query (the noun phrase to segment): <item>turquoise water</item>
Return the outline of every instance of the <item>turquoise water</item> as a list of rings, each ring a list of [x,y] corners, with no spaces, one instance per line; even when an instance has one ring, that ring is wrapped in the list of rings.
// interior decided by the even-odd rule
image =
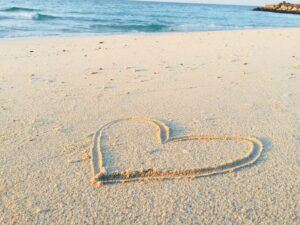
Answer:
[[[218,30],[250,29],[259,28],[290,27],[300,27],[300,15],[279,14],[264,12],[258,12],[252,11],[253,7],[247,6],[236,6],[197,4],[146,2],[123,0],[70,0],[66,1],[56,0],[0,0],[0,38],[25,37],[48,36],[60,36],[98,34],[130,33],[137,32],[182,32]]]

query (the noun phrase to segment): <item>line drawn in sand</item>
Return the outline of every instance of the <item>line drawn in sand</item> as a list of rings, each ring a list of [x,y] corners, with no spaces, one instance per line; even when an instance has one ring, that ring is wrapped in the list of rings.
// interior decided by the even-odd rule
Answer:
[[[99,187],[105,184],[123,183],[126,182],[147,180],[164,179],[170,179],[187,177],[190,178],[196,178],[232,172],[239,169],[249,166],[256,162],[261,155],[264,147],[261,141],[253,137],[229,136],[199,135],[192,135],[177,137],[171,137],[171,128],[164,122],[154,119],[146,117],[130,117],[128,118],[115,120],[102,126],[99,130],[97,130],[93,137],[93,141],[90,149],[91,161],[91,183]],[[104,164],[102,145],[102,140],[104,131],[114,125],[123,121],[132,121],[130,120],[151,124],[156,130],[156,136],[158,141],[162,144],[173,142],[179,142],[196,140],[207,141],[228,141],[243,142],[248,144],[249,148],[248,154],[238,159],[214,166],[204,167],[182,170],[166,170],[168,171],[150,169],[131,171],[116,172],[107,174]]]

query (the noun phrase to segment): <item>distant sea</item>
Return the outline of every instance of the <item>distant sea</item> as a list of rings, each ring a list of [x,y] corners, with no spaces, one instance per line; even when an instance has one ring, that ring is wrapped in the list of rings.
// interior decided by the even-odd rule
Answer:
[[[213,5],[203,4],[166,3],[158,2],[147,2],[123,0],[68,0],[64,1],[58,0],[0,0],[0,38],[28,37],[49,36],[64,36],[104,34],[137,33],[136,32],[152,33],[159,32],[183,32],[244,29],[268,28],[291,27],[300,27],[300,15],[279,14],[264,12],[258,12],[252,11],[252,6]]]

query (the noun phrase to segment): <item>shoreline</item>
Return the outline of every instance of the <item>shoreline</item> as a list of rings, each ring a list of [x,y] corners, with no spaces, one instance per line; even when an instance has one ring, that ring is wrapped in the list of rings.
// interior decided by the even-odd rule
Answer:
[[[285,11],[281,10],[265,9],[259,9],[255,8],[257,9],[253,9],[254,11],[265,12],[277,13],[282,14],[287,14],[296,15],[300,15],[300,11],[298,12]]]
[[[133,37],[138,36],[136,37],[143,36],[166,36],[171,35],[169,36],[178,35],[198,34],[205,33],[223,33],[247,31],[265,31],[288,30],[286,31],[292,30],[296,30],[300,29],[300,27],[288,27],[284,28],[278,27],[274,28],[270,27],[271,28],[257,28],[226,30],[216,30],[202,31],[176,32],[178,31],[170,32],[138,32],[127,33],[105,34],[101,34],[103,33],[95,34],[72,35],[68,36],[69,35],[63,36],[58,35],[56,36],[41,36],[23,37],[1,38],[0,37],[0,42],[2,41],[17,40],[33,40],[62,39],[83,38],[91,38],[106,37],[104,38],[111,37]]]

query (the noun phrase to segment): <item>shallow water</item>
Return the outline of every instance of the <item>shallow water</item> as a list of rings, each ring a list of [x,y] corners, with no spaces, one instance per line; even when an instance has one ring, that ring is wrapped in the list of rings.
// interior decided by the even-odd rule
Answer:
[[[124,0],[70,0],[66,1],[52,0],[31,0],[27,1],[17,0],[0,0],[0,38],[23,37],[48,36],[61,36],[95,34],[129,33],[136,32],[182,32],[220,30],[248,29],[259,28],[294,27],[300,27],[300,15],[279,14],[264,12],[258,12],[252,11],[253,7],[249,6],[236,6],[197,4],[168,3],[150,2],[143,2]]]

